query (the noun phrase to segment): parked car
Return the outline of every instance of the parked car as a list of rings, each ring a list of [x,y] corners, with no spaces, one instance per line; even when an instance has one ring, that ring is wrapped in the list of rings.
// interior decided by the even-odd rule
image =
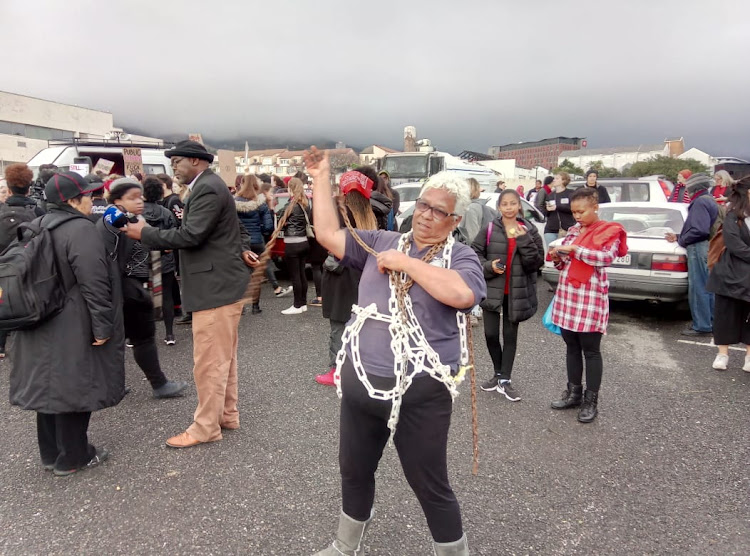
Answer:
[[[546,221],[546,216],[535,206],[522,197],[521,201],[524,218],[534,223],[541,235],[543,235]],[[498,193],[493,192],[491,193],[484,193],[480,194],[480,200],[485,200],[485,204],[496,211],[497,203],[500,195],[499,191]]]
[[[414,204],[419,196],[422,188],[422,184],[410,184],[406,185],[394,186],[393,189],[399,193],[400,199],[399,215],[395,215],[398,217],[414,206]],[[401,221],[403,218],[401,215]]]
[[[641,178],[603,178],[598,180],[598,184],[605,187],[612,202],[636,202],[667,203],[669,196],[674,188],[674,184],[665,178],[657,176],[650,176]],[[568,185],[568,189],[576,189],[585,185],[585,180],[575,180]]]
[[[547,219],[542,212],[533,205],[524,199],[521,199],[524,218],[534,223],[541,235],[543,235],[544,226]],[[480,201],[488,206],[497,214],[496,207],[499,193],[481,193],[479,199]],[[405,219],[413,215],[414,209],[414,203],[405,211],[402,211],[399,217],[397,217],[397,223],[399,228]]]
[[[599,215],[601,219],[620,223],[627,232],[628,254],[617,258],[607,270],[610,284],[610,299],[679,302],[687,299],[688,291],[687,251],[676,243],[669,243],[665,238],[666,232],[680,234],[687,215],[688,206],[680,203],[658,204],[647,202],[606,203],[599,206]],[[542,273],[544,280],[553,285],[557,284],[560,275],[548,255]],[[551,243],[550,248],[559,245],[563,240],[559,239]]]
[[[274,228],[276,228],[285,211],[290,199],[290,195],[288,190],[282,190],[272,195],[276,201],[274,223]],[[271,251],[271,258],[276,266],[280,269],[284,269],[283,261],[285,252],[284,231],[279,231],[276,241]],[[312,191],[306,191],[305,193],[312,208]]]

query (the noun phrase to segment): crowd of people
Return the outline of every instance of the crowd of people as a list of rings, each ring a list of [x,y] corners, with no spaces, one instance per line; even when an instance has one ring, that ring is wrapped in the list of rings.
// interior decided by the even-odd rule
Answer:
[[[413,218],[397,232],[398,197],[387,174],[364,166],[343,174],[334,187],[327,156],[313,147],[305,154],[307,173],[289,178],[247,175],[228,185],[208,168],[214,157],[199,143],[185,140],[166,152],[175,175],[119,176],[80,175],[41,167],[44,197],[35,199],[33,172],[23,164],[10,165],[5,173],[8,192],[0,191],[0,248],[12,244],[19,222],[39,221],[49,228],[67,297],[63,311],[32,328],[14,331],[10,402],[37,413],[37,433],[42,466],[64,477],[107,460],[107,450],[90,445],[87,434],[91,412],[118,404],[129,391],[124,382],[124,352],[127,344],[158,399],[184,395],[188,383],[168,379],[158,359],[156,323],[163,320],[165,345],[176,345],[173,327],[177,314],[192,325],[195,383],[199,401],[191,425],[165,442],[176,449],[222,440],[222,430],[239,428],[237,351],[239,321],[247,301],[253,315],[261,314],[260,295],[247,287],[252,273],[261,272],[277,297],[293,295],[292,305],[281,314],[298,316],[317,304],[330,324],[327,370],[314,378],[321,385],[336,387],[342,398],[339,463],[341,469],[342,509],[335,541],[318,555],[363,554],[363,537],[373,517],[374,475],[387,440],[393,438],[405,474],[424,511],[438,554],[469,554],[459,506],[447,478],[447,443],[453,396],[469,362],[468,315],[481,313],[493,373],[480,387],[516,403],[522,397],[512,378],[520,325],[538,314],[537,278],[544,261],[545,244],[563,238],[548,254],[561,275],[547,318],[566,344],[566,387],[561,398],[550,402],[554,410],[577,408],[580,423],[596,419],[603,372],[601,345],[609,320],[607,266],[627,253],[627,235],[620,224],[599,220],[599,205],[610,200],[595,171],[587,173],[585,188],[569,190],[570,176],[563,171],[536,184],[526,197],[548,216],[543,236],[523,217],[521,192],[500,186],[496,211],[479,203],[479,184],[442,171],[428,179],[416,201]],[[737,182],[720,173],[714,177],[683,172],[671,200],[691,203],[681,234],[667,237],[689,251],[691,328],[696,334],[713,333],[719,352],[712,367],[727,369],[730,344],[750,341],[750,177]],[[284,258],[291,286],[282,288],[271,265],[262,263],[269,242],[277,231],[284,231]],[[709,243],[719,235],[723,240],[716,263],[708,270]],[[306,265],[312,266],[315,298],[309,299]],[[63,355],[49,347],[62,341],[68,346]],[[288,198],[291,210],[277,207],[279,196]],[[7,332],[0,332],[3,358]],[[743,369],[750,372],[750,346]]]

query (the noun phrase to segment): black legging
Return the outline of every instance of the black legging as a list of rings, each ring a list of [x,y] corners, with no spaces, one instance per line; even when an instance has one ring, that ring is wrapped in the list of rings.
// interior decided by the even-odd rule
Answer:
[[[322,280],[322,263],[320,264],[311,264],[311,270],[317,298],[322,298],[322,286],[321,288]]]
[[[444,385],[428,376],[415,379],[403,399],[394,441],[406,479],[420,502],[433,538],[437,542],[454,542],[463,536],[460,508],[449,482],[447,472],[447,441],[452,409],[451,396]],[[372,399],[358,378],[348,358],[342,369],[342,399],[340,417],[340,440],[339,461],[342,480],[342,511],[350,517],[361,522],[369,519],[373,505],[375,489],[375,472],[389,437],[388,421],[391,407],[390,401]],[[395,379],[367,375],[375,388],[388,389],[393,387]]]
[[[170,336],[174,335],[173,328],[175,313],[174,294],[173,290],[178,288],[174,272],[169,272],[167,273],[162,273],[162,302],[163,318],[165,326],[165,331],[166,335]]]
[[[150,303],[133,303],[125,302],[123,308],[125,336],[132,342],[134,359],[145,375],[153,389],[157,389],[167,383],[168,379],[161,369],[155,339],[154,308]]]
[[[503,347],[500,343],[500,313],[484,309],[483,314],[485,337],[489,353],[493,363],[495,375],[502,380],[510,380],[517,348],[518,323],[514,323],[509,320],[508,295],[504,295],[502,313],[502,325]]]
[[[582,384],[583,368],[583,362],[584,356],[586,361],[586,389],[594,392],[598,392],[601,384],[603,369],[601,350],[602,333],[594,332],[577,332],[561,329],[562,337],[567,346],[566,361],[568,382],[577,386]]]
[[[307,305],[307,296],[308,284],[305,272],[306,259],[309,253],[309,245],[307,241],[297,243],[286,243],[284,258],[292,283],[294,295],[294,307],[298,308]]]

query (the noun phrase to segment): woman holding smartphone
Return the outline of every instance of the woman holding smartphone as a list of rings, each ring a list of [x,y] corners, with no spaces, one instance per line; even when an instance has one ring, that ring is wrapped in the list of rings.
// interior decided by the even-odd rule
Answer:
[[[480,386],[485,391],[497,391],[511,401],[520,401],[520,396],[510,382],[516,352],[519,323],[531,318],[537,311],[536,279],[538,271],[544,263],[544,247],[542,238],[534,225],[521,217],[521,196],[514,190],[505,189],[500,195],[497,206],[500,216],[483,228],[476,237],[472,246],[482,264],[487,286],[487,297],[482,304],[486,343],[494,366],[494,375]],[[502,310],[503,346],[500,342],[500,314]]]

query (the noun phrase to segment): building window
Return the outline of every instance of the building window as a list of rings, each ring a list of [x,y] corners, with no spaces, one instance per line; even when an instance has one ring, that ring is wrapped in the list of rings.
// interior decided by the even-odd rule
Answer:
[[[31,125],[4,121],[0,121],[0,134],[5,134],[26,137],[33,139],[47,140],[60,139],[69,139],[74,137],[74,132],[70,131]]]

